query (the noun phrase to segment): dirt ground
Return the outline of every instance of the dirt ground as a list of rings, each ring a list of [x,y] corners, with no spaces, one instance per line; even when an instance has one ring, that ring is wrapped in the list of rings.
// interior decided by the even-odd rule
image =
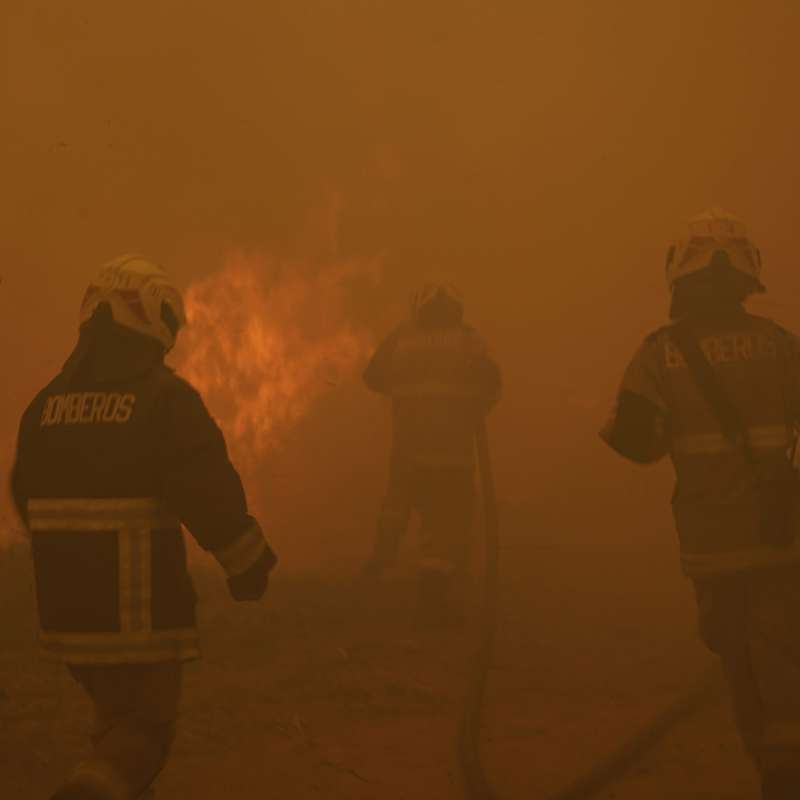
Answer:
[[[453,746],[474,632],[472,627],[444,631],[421,629],[413,619],[413,571],[402,571],[377,587],[362,586],[348,574],[277,573],[264,604],[239,606],[228,600],[215,567],[195,569],[200,595],[205,658],[187,668],[183,718],[173,757],[159,783],[158,798],[249,800],[257,797],[359,799],[461,798]],[[483,741],[485,766],[500,799],[550,797],[678,697],[709,667],[709,658],[696,639],[691,588],[679,577],[670,543],[654,547],[651,540],[610,548],[605,541],[547,535],[522,516],[505,524],[500,630]],[[44,800],[83,749],[88,707],[61,668],[38,661],[34,647],[30,563],[23,549],[0,554],[0,798]],[[721,697],[675,728],[658,747],[599,797],[605,798],[756,798],[756,784]]]
[[[750,800],[759,797],[757,777],[745,760],[741,745],[735,734],[724,698],[719,700],[675,727],[658,746],[638,763],[619,781],[597,796],[598,800],[638,800],[645,798],[656,800],[672,800],[678,797],[688,800]]]

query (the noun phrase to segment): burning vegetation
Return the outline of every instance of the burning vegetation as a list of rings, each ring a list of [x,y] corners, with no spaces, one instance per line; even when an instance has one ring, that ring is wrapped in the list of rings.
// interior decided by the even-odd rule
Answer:
[[[318,267],[310,264],[287,264],[262,255],[239,252],[228,257],[222,269],[191,285],[186,294],[187,327],[182,335],[177,356],[177,370],[199,390],[225,433],[234,461],[246,475],[294,424],[309,413],[319,399],[349,378],[368,356],[372,337],[348,315],[348,292],[352,282],[377,275],[375,263],[349,262]]]

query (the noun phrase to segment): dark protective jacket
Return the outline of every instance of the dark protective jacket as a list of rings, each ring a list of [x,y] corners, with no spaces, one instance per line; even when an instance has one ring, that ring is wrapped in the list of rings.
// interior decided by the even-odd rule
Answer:
[[[499,398],[501,383],[500,370],[488,353],[486,345],[474,329],[463,324],[438,327],[427,327],[412,323],[405,323],[392,332],[376,351],[364,374],[365,383],[373,390],[390,396],[393,402],[393,456],[402,464],[425,467],[472,468],[474,456],[474,436],[477,422]]]
[[[202,547],[211,552],[227,572],[232,593],[239,599],[255,599],[265,591],[268,572],[276,561],[255,520],[249,516],[240,478],[229,461],[223,437],[195,390],[166,367],[149,344],[114,326],[101,340],[86,344],[85,336],[63,370],[33,401],[22,418],[12,484],[13,499],[31,534],[40,627],[40,643],[46,658],[74,664],[146,663],[189,660],[199,655],[195,618],[195,593],[187,568],[181,525],[185,525]]]
[[[733,309],[694,321],[695,336],[725,391],[745,423],[757,463],[757,477],[738,448],[731,446],[707,400],[703,397],[671,335],[671,327],[665,327],[648,336],[626,370],[614,415],[602,436],[620,454],[642,463],[655,462],[668,453],[674,464],[677,477],[673,506],[684,572],[696,578],[800,561],[800,544],[780,548],[762,541],[761,523],[765,489],[784,474],[788,450],[794,445],[800,414],[800,348],[795,337],[771,321]],[[792,525],[800,533],[800,519],[796,515]]]

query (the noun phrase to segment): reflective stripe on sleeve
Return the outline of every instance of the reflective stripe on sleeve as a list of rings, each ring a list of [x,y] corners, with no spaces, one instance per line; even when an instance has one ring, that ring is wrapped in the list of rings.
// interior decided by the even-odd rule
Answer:
[[[230,544],[225,547],[213,551],[213,554],[225,571],[228,577],[235,577],[245,572],[257,562],[268,548],[260,527],[254,519],[251,525]]]
[[[709,455],[730,452],[735,448],[721,432],[712,433],[689,435],[676,437],[673,443],[674,452],[684,455]],[[763,450],[788,448],[790,443],[789,434],[785,426],[770,426],[766,427],[756,427],[748,429],[748,437],[751,447]]]
[[[176,517],[166,512],[157,498],[123,498],[117,499],[95,498],[59,499],[29,499],[28,504],[29,528],[34,531],[62,530],[67,531],[116,531],[122,529],[148,528],[153,529],[179,527],[179,522]]]

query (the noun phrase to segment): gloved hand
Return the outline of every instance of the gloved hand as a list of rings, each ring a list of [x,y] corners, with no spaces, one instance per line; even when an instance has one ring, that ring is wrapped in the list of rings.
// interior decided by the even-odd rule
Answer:
[[[246,572],[228,579],[228,584],[231,595],[236,601],[257,601],[263,597],[268,587],[270,571],[278,561],[275,555],[268,547],[260,558]]]

